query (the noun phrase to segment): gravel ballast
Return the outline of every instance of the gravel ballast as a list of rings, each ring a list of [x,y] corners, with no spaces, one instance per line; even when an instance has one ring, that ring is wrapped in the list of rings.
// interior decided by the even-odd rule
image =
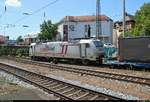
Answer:
[[[89,76],[86,75],[82,76],[79,74],[57,70],[47,68],[34,65],[25,64],[21,64],[13,61],[10,61],[6,60],[8,61],[3,61],[14,65],[22,67],[24,69],[38,73],[43,74],[41,75],[52,76],[57,76],[57,78],[62,78],[62,80],[70,80],[70,81],[75,83],[79,83],[84,86],[88,86],[88,84],[90,88],[96,89],[106,92],[106,94],[110,93],[111,94],[113,93],[114,96],[118,95],[118,96],[126,99],[133,100],[139,99],[142,100],[146,100],[150,99],[150,87],[137,84],[130,83],[119,81],[102,78]]]
[[[0,94],[0,100],[54,100],[57,98],[55,97],[51,94],[49,94],[40,89],[36,87],[34,87],[34,86],[22,81],[14,76],[6,73],[5,72],[0,70],[0,78],[4,80],[5,82],[4,81],[4,86],[2,84],[2,87],[5,87],[8,88],[8,91],[5,89],[3,93]],[[12,87],[8,87],[9,85],[10,84],[15,86],[13,88],[17,90],[15,90],[9,89]],[[7,83],[7,87],[6,85]]]

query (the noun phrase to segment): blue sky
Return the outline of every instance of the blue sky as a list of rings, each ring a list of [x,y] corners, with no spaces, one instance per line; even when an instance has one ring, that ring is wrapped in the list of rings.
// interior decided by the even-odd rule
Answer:
[[[40,31],[40,25],[44,20],[44,11],[46,15],[45,19],[50,19],[54,23],[58,22],[60,20],[65,16],[69,16],[92,15],[96,13],[96,9],[95,4],[96,6],[96,0],[59,0],[55,3],[40,11],[32,15],[24,15],[22,14],[27,12],[32,14],[32,13],[36,11],[40,8],[50,3],[56,1],[54,0],[0,0],[0,16],[1,14],[0,21],[0,35],[3,35],[10,36],[10,39],[16,39],[19,35],[23,36],[23,37],[29,33],[35,33]],[[113,19],[115,21],[120,20],[122,17],[122,5],[121,1],[123,0],[101,0],[101,12],[106,15]],[[135,14],[136,10],[137,10],[145,3],[150,2],[150,0],[126,0],[126,11],[131,14]],[[26,28],[22,27],[22,25],[27,25],[30,27]],[[5,11],[5,4],[7,6],[7,10],[4,14],[3,12]],[[10,25],[7,27],[8,23]],[[5,27],[5,31],[4,29]]]

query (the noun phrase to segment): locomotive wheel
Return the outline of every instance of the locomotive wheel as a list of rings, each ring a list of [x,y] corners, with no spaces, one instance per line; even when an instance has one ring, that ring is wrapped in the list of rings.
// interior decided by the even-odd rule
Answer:
[[[99,64],[103,64],[103,59],[100,59],[99,62]]]
[[[55,58],[54,57],[53,62],[54,64],[58,64],[58,60]]]
[[[89,60],[85,59],[82,59],[82,64],[87,65],[89,64]]]
[[[53,58],[49,58],[48,60],[50,63],[53,62]]]
[[[31,60],[34,60],[34,56],[31,56]]]
[[[76,64],[77,62],[77,60],[73,59],[69,62],[72,64]]]

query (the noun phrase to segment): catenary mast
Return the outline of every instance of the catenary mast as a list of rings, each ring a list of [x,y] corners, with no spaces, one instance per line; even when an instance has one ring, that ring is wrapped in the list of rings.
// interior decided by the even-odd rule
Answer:
[[[102,33],[101,32],[101,22],[100,15],[101,14],[100,10],[101,12],[100,8],[101,10],[100,4],[100,0],[97,0],[96,3],[96,38],[99,39],[100,38]]]
[[[125,12],[125,8],[126,10],[125,5],[125,0],[122,0],[123,6],[123,38],[125,35],[126,29],[126,25],[125,22],[126,24],[125,18],[125,14],[126,16]]]

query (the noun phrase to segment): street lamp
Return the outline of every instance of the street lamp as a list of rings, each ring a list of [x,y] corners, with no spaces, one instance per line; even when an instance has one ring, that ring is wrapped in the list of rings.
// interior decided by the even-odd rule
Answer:
[[[22,14],[24,15],[33,15],[31,14],[26,12],[24,13]]]
[[[22,27],[28,28],[30,26],[26,25],[22,25]]]
[[[31,13],[25,12],[24,11],[23,15],[33,15]],[[22,25],[22,27],[26,28],[30,27],[27,25]]]

